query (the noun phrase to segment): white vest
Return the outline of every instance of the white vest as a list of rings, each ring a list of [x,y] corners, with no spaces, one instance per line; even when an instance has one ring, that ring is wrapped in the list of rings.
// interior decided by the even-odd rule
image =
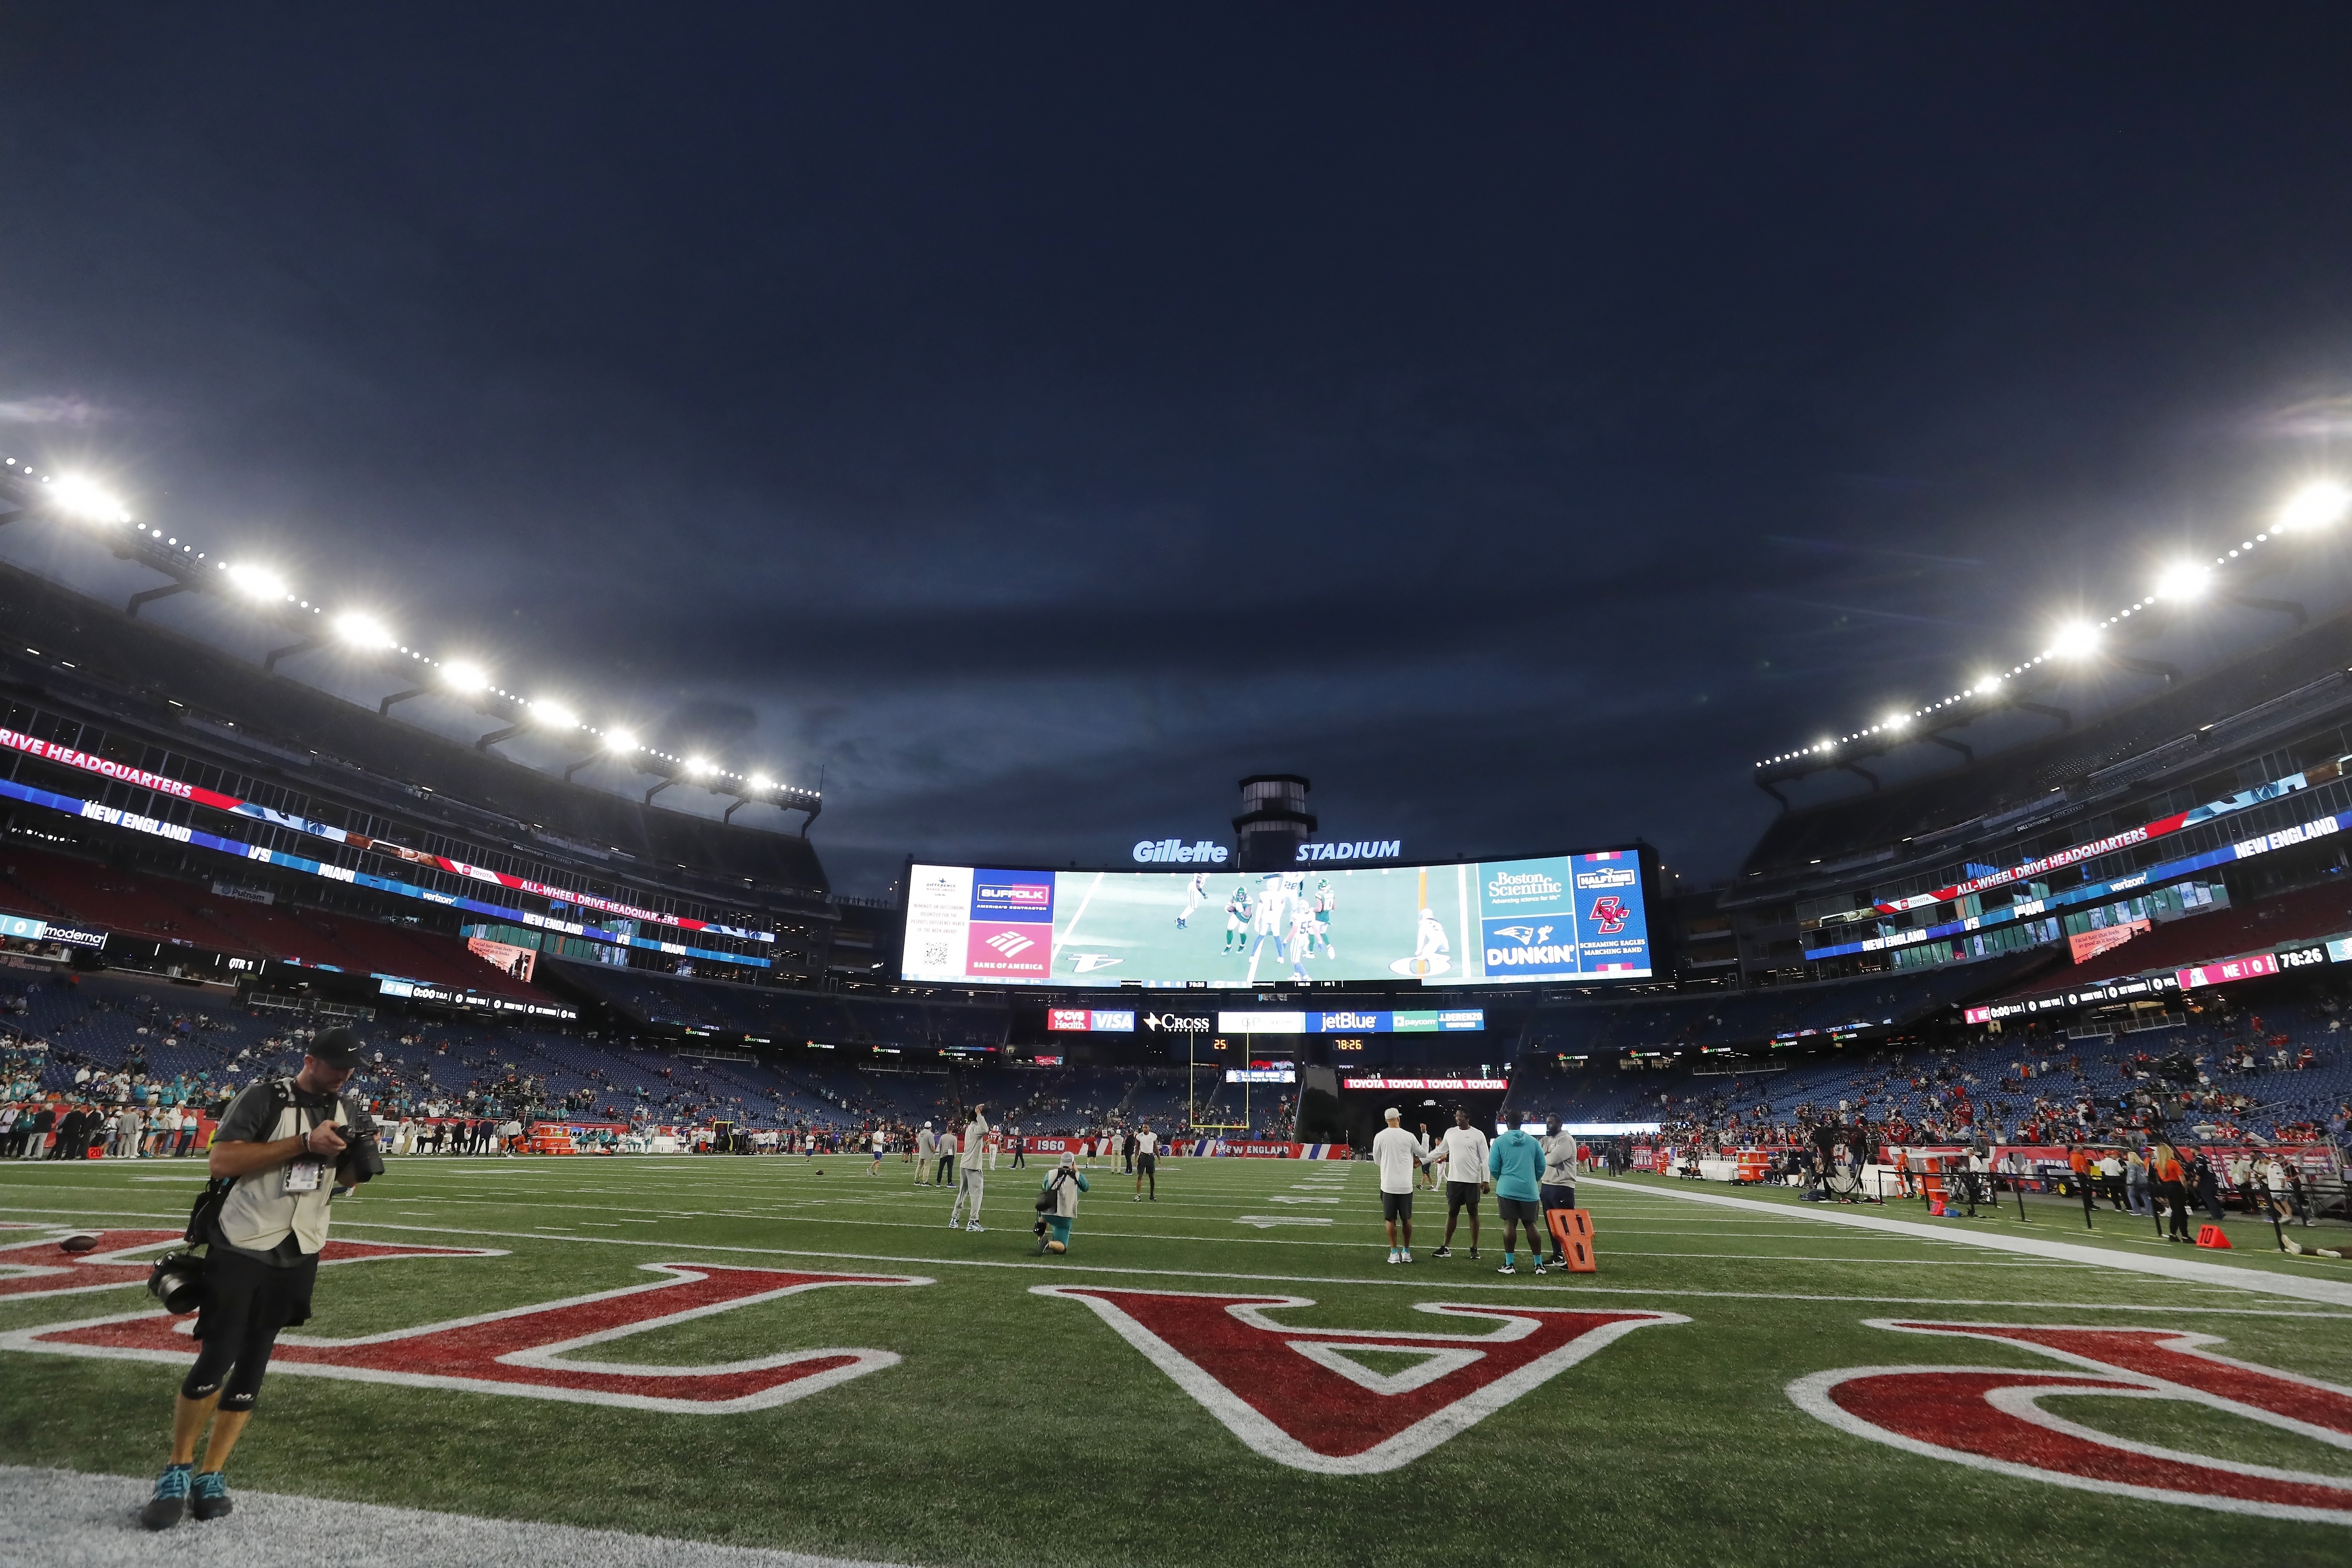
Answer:
[[[331,1160],[328,1162],[316,1188],[307,1193],[290,1194],[284,1191],[284,1165],[269,1167],[238,1178],[220,1207],[217,1223],[220,1235],[233,1247],[257,1252],[269,1252],[292,1233],[301,1252],[314,1256],[322,1248],[328,1234],[331,1191],[335,1180]],[[281,1108],[275,1126],[262,1142],[291,1138],[320,1123],[315,1114],[289,1103]],[[338,1126],[349,1124],[340,1096],[331,1117]]]

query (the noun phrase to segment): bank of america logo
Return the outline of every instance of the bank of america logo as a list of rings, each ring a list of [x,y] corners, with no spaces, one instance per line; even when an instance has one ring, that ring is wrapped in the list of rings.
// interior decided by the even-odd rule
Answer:
[[[988,939],[985,944],[1000,952],[1002,956],[1010,959],[1035,944],[1032,940],[1009,931]]]

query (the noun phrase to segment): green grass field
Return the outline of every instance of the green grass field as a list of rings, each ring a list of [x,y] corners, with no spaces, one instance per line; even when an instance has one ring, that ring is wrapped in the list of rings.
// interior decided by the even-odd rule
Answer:
[[[1670,1181],[1588,1182],[1600,1273],[1498,1279],[1492,1212],[1482,1261],[1431,1259],[1443,1223],[1423,1194],[1413,1266],[1388,1266],[1369,1165],[1169,1161],[1155,1205],[1131,1203],[1126,1179],[1098,1170],[1066,1259],[1034,1258],[1027,1226],[1032,1173],[993,1173],[982,1235],[947,1229],[948,1194],[911,1187],[906,1164],[788,1158],[404,1161],[337,1214],[338,1238],[505,1249],[505,1257],[368,1261],[323,1270],[309,1338],[344,1340],[654,1282],[646,1263],[924,1277],[930,1285],[816,1289],[704,1315],[566,1355],[659,1372],[829,1347],[891,1352],[897,1363],[770,1407],[691,1414],[274,1372],[231,1477],[242,1488],[922,1564],[1126,1564],[1238,1556],[1306,1564],[1476,1563],[2342,1563],[2352,1552],[2352,1436],[2324,1432],[2352,1378],[2352,1307],[2260,1289],[2274,1278],[2352,1288],[2352,1266],[2291,1262],[2253,1250],[2192,1256],[2234,1274],[2180,1280],[2105,1266],[2099,1258],[2180,1260],[2139,1223],[2104,1214],[2086,1258],[2022,1256],[1970,1244],[1980,1234],[2083,1241],[2080,1215],[2054,1204],[1918,1237],[1855,1230],[1794,1201],[1742,1191],[1762,1209],[1699,1203]],[[2068,1370],[2015,1344],[1868,1326],[1872,1319],[2179,1330],[2218,1337],[2220,1354],[2336,1386],[2299,1429],[2211,1405],[2099,1391],[2050,1402],[2089,1433],[2312,1477],[2346,1491],[2332,1522],[2231,1512],[2071,1488],[1872,1442],[1807,1413],[1789,1387],[1810,1374],[1882,1365]],[[1492,1320],[1433,1317],[1423,1302],[1680,1315],[1628,1331],[1391,1469],[1334,1475],[1267,1458],[1084,1301],[1034,1293],[1050,1285],[1311,1299],[1271,1320],[1304,1331],[1483,1333]],[[160,1466],[175,1366],[0,1349],[0,1461],[144,1477]],[[177,1226],[197,1180],[193,1163],[0,1166],[0,1218],[41,1245],[0,1254],[16,1264],[62,1261],[46,1237],[67,1227]],[[0,1297],[0,1334],[142,1310],[145,1294],[127,1286],[78,1295]],[[1422,1363],[1393,1343],[1347,1356],[1376,1382]],[[1366,1393],[1346,1412],[1415,1396]]]

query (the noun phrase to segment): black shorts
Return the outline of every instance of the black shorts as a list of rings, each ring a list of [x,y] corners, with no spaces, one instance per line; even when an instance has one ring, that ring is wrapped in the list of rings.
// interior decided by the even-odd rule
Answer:
[[[1482,1192],[1482,1184],[1475,1182],[1461,1182],[1449,1180],[1446,1184],[1447,1200],[1449,1215],[1465,1207],[1475,1215],[1478,1211]]]
[[[1554,1209],[1571,1209],[1577,1207],[1575,1186],[1546,1184],[1539,1187],[1541,1207],[1547,1211]]]
[[[1153,1173],[1156,1170],[1156,1155],[1150,1152],[1143,1152],[1137,1155],[1137,1170],[1139,1174]]]
[[[319,1258],[313,1254],[291,1267],[278,1267],[216,1247],[209,1248],[205,1269],[205,1294],[194,1331],[200,1351],[184,1381],[182,1392],[192,1400],[221,1395],[221,1408],[233,1412],[252,1410],[279,1330],[302,1324],[310,1315]]]
[[[1391,1193],[1383,1191],[1381,1194],[1383,1216],[1384,1221],[1391,1221],[1411,1218],[1413,1194],[1410,1193]]]
[[[1516,1221],[1526,1225],[1532,1235],[1538,1233],[1543,1222],[1537,1200],[1497,1196],[1498,1217],[1505,1222]]]

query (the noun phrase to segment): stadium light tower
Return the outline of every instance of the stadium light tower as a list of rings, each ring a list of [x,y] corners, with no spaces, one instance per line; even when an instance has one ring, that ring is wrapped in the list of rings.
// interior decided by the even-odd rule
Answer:
[[[581,728],[581,720],[572,710],[559,701],[542,699],[530,704],[532,719],[537,724],[564,731]]]
[[[2279,532],[2325,527],[2342,521],[2352,510],[2352,491],[2335,480],[2318,480],[2304,486],[2282,506],[2273,526]]]
[[[2178,603],[2192,601],[2204,595],[2210,582],[2211,569],[2194,562],[2179,562],[2168,567],[2159,575],[2154,595],[2158,602]]]
[[[2097,649],[2102,637],[2097,627],[2085,621],[2074,621],[2061,626],[2053,637],[2050,651],[2053,656],[2071,658],[2085,657]]]
[[[338,637],[346,644],[363,650],[377,651],[395,645],[396,639],[381,620],[362,612],[350,612],[337,617],[334,626]]]
[[[226,565],[224,569],[231,584],[243,595],[257,601],[283,600],[289,596],[286,580],[269,567],[250,563]]]
[[[466,661],[453,661],[441,667],[441,681],[452,690],[467,694],[478,693],[488,689],[490,682],[488,673],[478,666]]]
[[[607,752],[617,754],[625,754],[633,752],[638,748],[638,743],[633,733],[625,730],[615,729],[607,731],[603,738],[603,745]]]
[[[50,507],[60,513],[82,521],[120,523],[131,521],[130,514],[119,500],[94,482],[80,475],[59,476],[45,487],[42,492]]]

